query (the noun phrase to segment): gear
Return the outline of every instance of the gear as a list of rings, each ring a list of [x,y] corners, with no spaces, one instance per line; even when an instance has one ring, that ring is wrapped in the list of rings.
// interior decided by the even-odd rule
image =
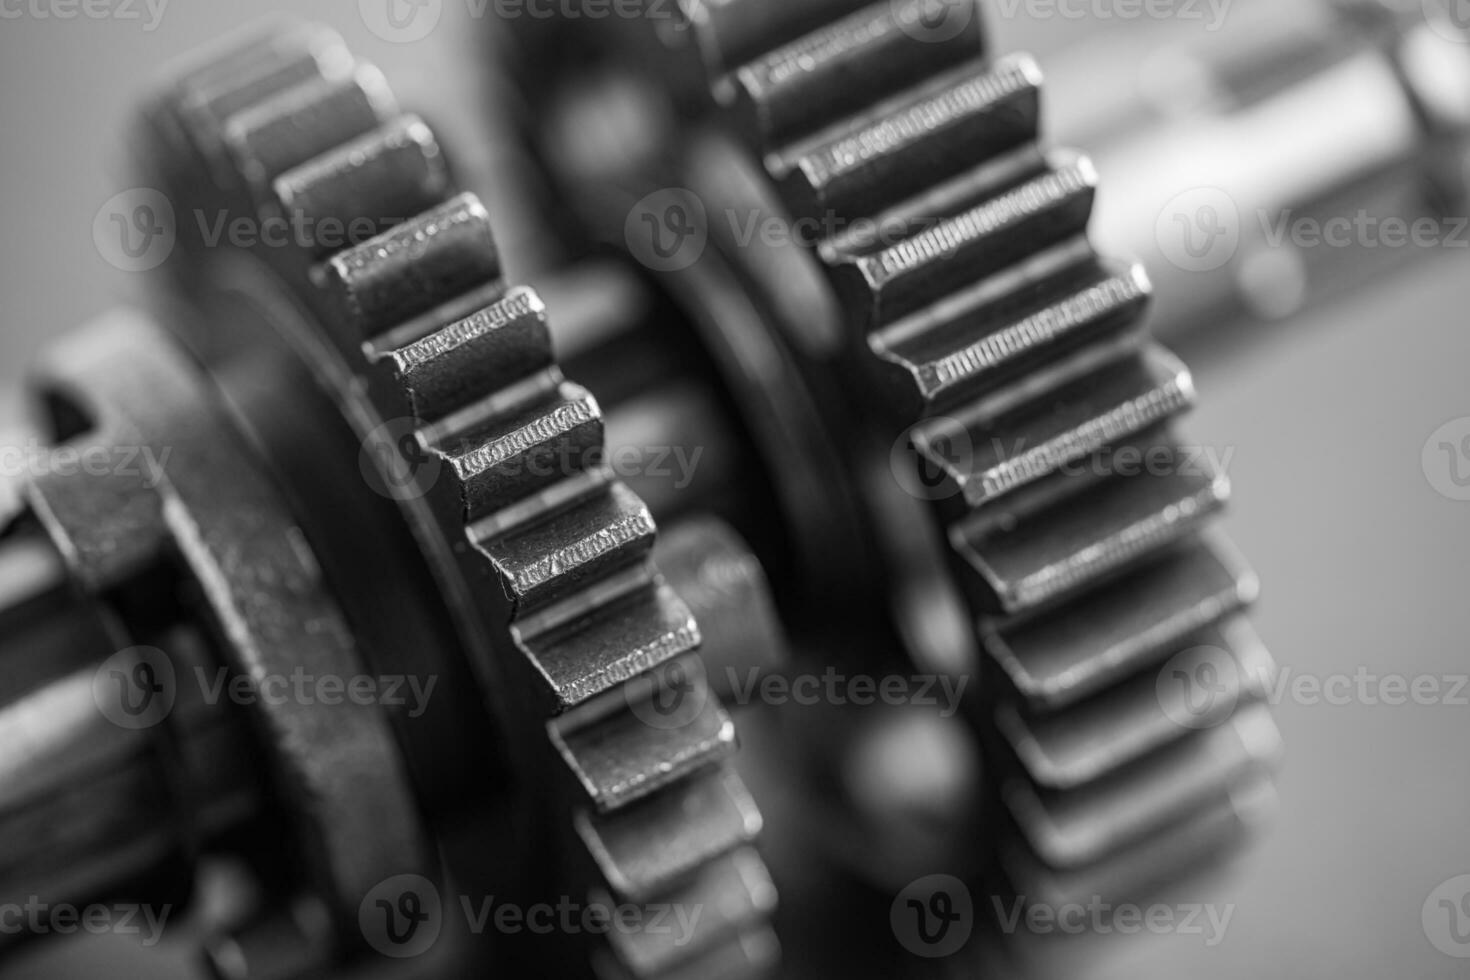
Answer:
[[[1190,372],[1142,329],[1151,287],[1142,268],[1099,258],[1086,237],[1098,177],[1085,157],[1039,146],[1040,71],[1027,56],[987,57],[976,5],[931,0],[783,3],[682,4],[683,21],[654,32],[583,31],[579,41],[636,75],[649,64],[650,37],[657,34],[659,77],[699,77],[707,100],[675,92],[686,119],[666,154],[709,214],[774,215],[824,229],[805,250],[738,242],[711,217],[709,235],[770,312],[778,342],[797,359],[831,430],[863,429],[847,448],[842,487],[864,487],[898,579],[928,536],[918,515],[867,480],[873,450],[904,434],[931,480],[916,492],[934,499],[957,593],[991,666],[976,716],[999,797],[1018,836],[1004,858],[1019,890],[1037,899],[1105,878],[1121,889],[1158,870],[1158,853],[1208,855],[1251,823],[1279,754],[1279,737],[1260,696],[1271,661],[1241,614],[1257,593],[1256,579],[1211,524],[1228,497],[1228,479],[1174,435],[1172,424],[1196,399]],[[1160,667],[1188,656],[1213,657],[1208,712],[1179,719],[1159,679]],[[916,660],[954,670],[955,653],[918,642],[942,601],[923,593],[914,609],[897,613]],[[709,137],[702,121],[716,108],[736,144]],[[535,92],[559,90],[541,78]]]
[[[395,499],[449,604],[453,625],[514,756],[512,785],[550,784],[565,807],[552,821],[572,841],[559,882],[588,880],[618,903],[693,903],[707,910],[692,940],[676,944],[664,934],[613,932],[604,972],[658,977],[682,970],[740,972],[766,963],[774,947],[766,924],[774,889],[753,847],[761,817],[728,761],[735,745],[733,723],[702,677],[694,618],[651,563],[655,529],[649,510],[605,466],[600,408],[589,392],[565,380],[553,359],[543,304],[534,291],[504,284],[486,212],[475,196],[457,192],[436,137],[420,119],[400,112],[376,69],[353,58],[337,35],[315,27],[275,25],[213,53],[179,78],[147,114],[154,169],[178,212],[306,230],[287,247],[216,248],[183,222],[178,279],[194,305],[209,316],[185,338],[207,363],[239,339],[219,335],[247,308],[294,344],[354,430],[372,449],[379,490]]]

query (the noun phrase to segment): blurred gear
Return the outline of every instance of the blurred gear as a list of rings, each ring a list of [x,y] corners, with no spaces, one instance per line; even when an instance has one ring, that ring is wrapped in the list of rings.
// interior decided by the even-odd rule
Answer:
[[[1432,252],[1465,247],[1470,235],[1454,215],[1464,215],[1470,121],[1470,31],[1447,0],[1313,0],[1289,4],[1258,2],[1237,4],[1215,31],[1185,22],[1141,24],[1062,49],[1049,59],[1047,109],[1054,131],[1088,150],[1107,180],[1094,228],[1106,247],[1142,259],[1156,281],[1159,301],[1154,330],[1167,338],[1202,344],[1228,335],[1232,318],[1278,320],[1296,313],[1323,294],[1357,284]],[[1207,239],[1213,215],[1219,236]]]

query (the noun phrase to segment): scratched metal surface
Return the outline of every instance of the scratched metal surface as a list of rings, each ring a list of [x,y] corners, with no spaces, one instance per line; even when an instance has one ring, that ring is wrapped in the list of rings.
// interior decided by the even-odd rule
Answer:
[[[1254,335],[1248,345],[1202,344],[1192,353],[1205,404],[1190,423],[1196,440],[1232,453],[1233,533],[1262,575],[1267,591],[1257,622],[1281,665],[1295,676],[1324,677],[1358,672],[1438,677],[1465,672],[1470,664],[1470,506],[1436,493],[1420,460],[1425,441],[1444,422],[1470,414],[1470,334],[1463,326],[1470,289],[1463,253],[1448,252],[1433,262]],[[1277,712],[1291,755],[1281,783],[1283,807],[1274,831],[1223,885],[1184,898],[1236,906],[1225,941],[1207,949],[1198,936],[1143,937],[1077,953],[1098,978],[1290,976],[1463,977],[1466,963],[1439,953],[1426,936],[1420,913],[1433,887],[1470,867],[1470,706],[1306,705],[1287,698]],[[197,2],[171,4],[152,31],[146,6],[138,22],[0,18],[0,212],[4,217],[0,252],[0,384],[11,386],[45,338],[103,311],[140,285],[105,262],[92,241],[93,218],[110,195],[129,185],[122,142],[128,113],[157,66],[261,11],[293,10],[337,25],[359,51],[381,64],[416,105],[445,73],[432,45],[390,45],[366,31],[353,4],[258,2],[244,6]],[[148,952],[110,939],[86,938],[62,960],[44,953],[0,972],[6,978],[107,975],[115,978],[185,976],[193,954],[183,943]],[[1035,24],[1018,17],[999,25],[1000,44],[1046,52],[1094,27],[1088,20]],[[0,430],[13,419],[17,402],[9,396],[0,412]]]

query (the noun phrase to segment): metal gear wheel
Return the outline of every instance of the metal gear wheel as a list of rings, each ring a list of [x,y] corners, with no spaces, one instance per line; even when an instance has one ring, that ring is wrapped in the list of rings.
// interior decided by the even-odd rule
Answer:
[[[518,35],[532,123],[545,118],[542,161],[557,169],[557,114],[596,119],[596,108],[557,105],[566,93],[618,92],[635,138],[608,138],[599,163],[588,153],[560,188],[602,241],[619,241],[627,211],[643,209],[655,234],[668,222],[670,193],[685,212],[703,211],[710,247],[672,280],[724,263],[761,308],[762,342],[779,351],[816,411],[807,443],[831,442],[841,462],[783,448],[799,436],[758,434],[791,533],[820,555],[862,528],[827,534],[802,506],[814,481],[829,512],[858,511],[875,534],[909,657],[936,670],[982,674],[985,684],[970,713],[986,748],[990,782],[1012,832],[1002,860],[1019,892],[1036,899],[1145,885],[1163,871],[1241,838],[1269,802],[1280,739],[1261,695],[1273,665],[1242,613],[1257,595],[1256,578],[1213,524],[1229,493],[1228,479],[1174,432],[1174,422],[1196,399],[1190,372],[1144,330],[1150,287],[1143,268],[1099,257],[1086,236],[1099,178],[1086,158],[1039,143],[1040,70],[1029,56],[987,54],[978,4],[934,0],[690,3],[669,23],[648,6],[637,24],[566,24],[550,39]],[[813,242],[744,243],[717,217],[734,214],[823,229]],[[895,493],[883,463],[895,437],[915,456],[910,495]],[[720,319],[699,289],[676,286],[700,322]],[[1173,703],[1191,685],[1208,683],[1203,707]],[[576,194],[599,179],[622,193]],[[929,515],[913,506],[912,496],[936,501]],[[552,45],[574,57],[539,58]],[[1179,693],[1160,679],[1179,675]]]
[[[565,379],[553,356],[543,303],[534,291],[504,283],[487,213],[474,194],[459,193],[435,134],[416,116],[402,114],[377,69],[353,57],[333,31],[295,24],[276,24],[204,55],[149,106],[139,133],[150,177],[178,213],[179,247],[169,267],[179,291],[160,314],[215,382],[231,421],[272,466],[283,495],[270,513],[300,516],[296,555],[340,589],[342,614],[302,606],[309,586],[283,562],[247,577],[252,553],[277,541],[244,505],[261,476],[232,465],[214,501],[197,480],[198,505],[226,521],[234,503],[241,542],[215,541],[228,568],[203,577],[203,589],[230,591],[247,612],[224,622],[225,640],[242,648],[237,668],[254,677],[288,654],[325,670],[334,637],[373,667],[410,668],[447,679],[446,706],[418,720],[357,714],[367,729],[329,735],[328,715],[300,709],[240,723],[271,746],[277,790],[322,813],[303,867],[271,869],[328,907],[327,949],[287,913],[215,947],[211,964],[224,977],[316,975],[326,957],[366,951],[357,909],[401,872],[436,879],[431,849],[441,850],[454,888],[492,882],[506,899],[622,905],[689,904],[704,910],[691,936],[662,930],[606,930],[608,941],[560,936],[511,955],[539,970],[582,973],[591,962],[604,976],[742,976],[765,965],[776,952],[768,925],[775,889],[754,845],[762,818],[730,763],[735,726],[703,675],[699,626],[654,563],[655,524],[647,506],[606,465],[602,413],[591,393]],[[156,329],[126,325],[67,362],[68,385],[98,385],[109,358],[162,364],[150,377],[162,400],[170,376],[190,370]],[[318,635],[322,651],[286,646],[278,598]],[[284,233],[241,245],[210,241],[207,229],[239,222]],[[679,547],[698,564],[738,550],[715,529]],[[223,467],[232,438],[204,439],[201,457]],[[348,743],[375,746],[382,773]],[[174,742],[199,750],[186,730]]]

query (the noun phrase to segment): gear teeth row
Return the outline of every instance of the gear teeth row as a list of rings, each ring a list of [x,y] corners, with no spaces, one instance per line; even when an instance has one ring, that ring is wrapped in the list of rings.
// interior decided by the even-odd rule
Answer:
[[[1260,678],[1270,659],[1238,615],[1255,594],[1255,580],[1210,525],[1229,497],[1228,479],[1177,441],[1171,423],[1195,402],[1191,375],[1175,357],[1148,341],[1142,323],[1151,288],[1142,269],[1100,260],[1086,238],[1099,178],[1087,158],[1038,146],[1041,72],[1024,54],[986,60],[978,30],[932,41],[933,2],[899,0],[850,10],[801,36],[767,32],[763,49],[738,32],[740,3],[697,27],[703,52],[743,51],[743,64],[708,63],[714,97],[729,108],[794,216],[836,218],[846,226],[815,249],[873,369],[879,411],[899,429],[913,423],[913,447],[955,490],[959,505],[940,509],[994,669],[983,726],[1005,781],[1004,799],[1024,840],[1014,864],[1078,877],[1123,863],[1142,837],[1210,823],[1245,785],[1259,785],[1277,761],[1278,741],[1258,683],[1242,681],[1214,726],[1196,732],[1168,721],[1153,690],[1158,666],[1192,645],[1212,644],[1230,651],[1246,678]],[[1126,450],[1153,462],[1139,472],[1087,463]]]
[[[629,971],[610,971],[612,976],[655,976],[668,980],[733,980],[750,975],[750,963],[771,962],[778,948],[772,930],[765,924],[775,908],[776,892],[767,870],[753,850],[744,847],[706,865],[699,876],[667,899],[671,907],[704,910],[691,935],[677,941],[672,930],[659,934],[617,934],[614,941]],[[740,897],[735,903],[723,899],[732,895]]]
[[[1029,780],[1017,780],[1006,787],[1007,802],[1032,846],[1050,868],[1073,869],[1095,864],[1208,807],[1226,803],[1233,787],[1259,775],[1261,759],[1274,759],[1279,751],[1279,737],[1267,707],[1252,701],[1233,714],[1227,723],[1178,741],[1069,792],[1041,788]]]
[[[892,386],[895,399],[904,399],[907,414],[933,413],[999,388],[1031,367],[1055,360],[1062,351],[1139,323],[1148,302],[1150,282],[1139,264],[1112,274],[1088,260],[1083,270],[1075,268],[1075,247],[1042,254],[1023,274],[1026,281],[1054,280],[1038,291],[1058,298],[1036,301],[1014,291],[1015,281],[1001,277],[987,279],[957,294],[950,302],[937,304],[873,333],[871,343],[876,354],[905,371],[907,378]],[[999,309],[1005,299],[1018,309]]]
[[[815,132],[880,101],[886,94],[918,84],[943,67],[971,59],[977,38],[963,31],[940,43],[919,43],[913,29],[938,5],[932,0],[904,0],[886,7],[867,8],[740,67],[726,83],[735,93],[735,111],[746,133],[766,145],[777,145],[802,132]]]
[[[1043,405],[1032,401],[996,409],[982,400],[915,431],[914,441],[922,455],[950,478],[971,508],[979,508],[1048,476],[1066,465],[1158,426],[1190,407],[1195,397],[1191,377],[1181,362],[1162,348],[1152,346],[1141,352],[1131,351],[1102,364],[1066,362],[1067,367],[1082,366],[1072,382],[1049,387],[1050,396]],[[965,460],[951,460],[935,447],[940,443],[953,443],[953,425],[961,426],[965,444],[974,447]],[[1005,433],[1005,441],[995,437],[994,433]]]
[[[1072,597],[1158,553],[1204,525],[1225,506],[1229,485],[1224,476],[1211,471],[1195,473],[1171,472],[1162,475],[1112,476],[1099,480],[1084,494],[1071,494],[1061,501],[1017,519],[1014,512],[997,508],[979,511],[950,528],[951,544],[984,584],[978,598],[995,613],[1010,615],[1030,613]],[[1073,477],[1058,474],[1063,483]]]
[[[183,134],[211,166],[210,173],[234,206],[345,230],[343,244],[261,252],[324,324],[383,420],[411,413],[418,445],[442,466],[436,493],[457,520],[441,529],[472,582],[499,580],[512,616],[497,632],[523,653],[544,705],[551,753],[565,763],[585,802],[569,823],[613,894],[635,902],[687,888],[720,911],[698,950],[659,950],[654,937],[621,937],[624,966],[640,977],[703,953],[727,963],[732,949],[760,935],[773,903],[769,878],[750,847],[760,828],[759,812],[726,762],[734,749],[734,725],[697,670],[691,696],[701,707],[691,718],[665,726],[644,721],[656,690],[649,672],[695,654],[701,638],[693,618],[651,563],[656,526],[646,506],[605,469],[602,414],[591,394],[564,379],[553,359],[544,306],[531,289],[505,287],[486,211],[473,195],[456,193],[435,135],[417,117],[401,115],[378,70],[350,59],[340,38],[313,27],[285,27],[253,39],[187,78],[151,118],[167,134]]]
[[[1028,714],[1016,703],[1003,704],[997,714],[998,727],[1040,786],[1066,791],[1087,784],[1174,741],[1186,737],[1190,730],[1180,726],[1162,706],[1156,677],[1146,674],[1133,676],[1116,687],[1109,698],[1084,701],[1063,714]],[[1216,695],[1191,721],[1206,729],[1224,723],[1238,704],[1266,698],[1275,664],[1243,616],[1210,626],[1196,634],[1191,641],[1232,652],[1237,667],[1221,677]]]
[[[1218,532],[1212,531],[1199,538],[1189,540],[1129,575],[1079,597],[1071,616],[990,622],[984,642],[1017,697],[1035,710],[1057,712],[1110,689],[1183,645],[1213,624],[1239,614],[1257,599],[1260,583],[1235,550]]]

